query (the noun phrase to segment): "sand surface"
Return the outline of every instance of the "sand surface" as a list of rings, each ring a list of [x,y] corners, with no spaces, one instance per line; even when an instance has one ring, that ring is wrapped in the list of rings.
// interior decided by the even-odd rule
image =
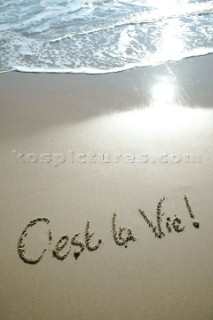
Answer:
[[[212,217],[213,165],[213,55],[168,64],[109,75],[90,76],[84,75],[73,75],[8,73],[0,76],[0,231],[0,294],[0,320],[71,320],[122,320],[209,320],[213,319],[213,221]],[[158,238],[137,209],[141,209],[152,223],[157,226],[157,205],[164,198],[160,214],[162,220],[161,229],[166,235]],[[61,256],[69,251],[71,238],[80,232],[78,239],[85,247],[79,257],[75,260],[74,251],[79,251],[79,247],[72,245],[69,255],[63,260],[58,259],[55,254]],[[128,228],[133,237],[129,237],[126,229],[117,241],[128,238],[127,247],[118,244],[113,237],[112,220],[114,212],[116,216],[117,239],[120,228]],[[25,252],[18,250],[18,242],[25,227],[35,218],[48,219],[48,224],[43,220],[28,228],[23,240]],[[91,251],[85,245],[86,221],[90,221],[90,233],[96,232],[89,242],[92,247],[102,240],[97,250]],[[56,245],[60,238],[67,235],[68,243],[61,252]],[[175,218],[181,219],[181,227],[186,226],[180,233],[171,225]],[[183,196],[187,195],[194,218],[191,218]],[[34,264],[28,262],[37,260],[43,249],[47,249],[40,261]],[[199,229],[192,224],[195,218],[199,223]],[[169,216],[172,233],[166,224]]]

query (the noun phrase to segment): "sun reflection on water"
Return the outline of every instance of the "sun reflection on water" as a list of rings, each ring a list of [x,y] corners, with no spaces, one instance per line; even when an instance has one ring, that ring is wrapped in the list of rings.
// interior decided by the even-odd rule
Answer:
[[[188,5],[187,2],[182,2],[175,0],[165,0],[163,1],[151,0],[151,4],[156,11],[158,16],[163,16],[172,17],[165,22],[161,24],[161,30],[160,28],[161,35],[157,44],[156,59],[158,61],[169,61],[173,56],[173,60],[179,60],[184,53],[186,46],[185,40],[183,35],[185,34],[184,26],[180,18],[177,18],[177,16],[181,16]]]

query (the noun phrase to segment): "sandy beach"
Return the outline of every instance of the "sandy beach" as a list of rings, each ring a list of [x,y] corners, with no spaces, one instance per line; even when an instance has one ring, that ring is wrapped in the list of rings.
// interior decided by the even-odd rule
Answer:
[[[213,54],[170,63],[112,74],[98,75],[7,73],[0,75],[0,213],[1,218],[0,247],[0,278],[1,286],[0,319],[5,320],[71,320],[122,320],[213,320],[213,257],[212,253],[213,241],[212,197],[213,183],[212,177],[213,171]],[[44,219],[29,227],[23,237],[24,253],[17,248],[22,232],[32,220],[38,218]],[[81,247],[71,244],[71,239],[80,232],[78,238],[84,248],[76,260],[75,254]],[[91,251],[87,242],[86,229],[87,221],[90,222],[90,247],[99,246]],[[156,228],[157,236],[139,210],[143,211]],[[113,217],[116,213],[116,236],[113,232]],[[192,211],[191,215],[184,199],[186,194]],[[46,250],[39,262],[34,261]],[[199,228],[193,224],[195,220],[199,222]],[[162,198],[162,207],[158,204]],[[59,258],[67,254],[66,258]]]

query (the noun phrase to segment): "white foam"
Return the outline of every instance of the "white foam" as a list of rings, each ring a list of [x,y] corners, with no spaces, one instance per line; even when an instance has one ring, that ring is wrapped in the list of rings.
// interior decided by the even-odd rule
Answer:
[[[213,47],[209,48],[195,49],[190,52],[186,53],[185,55],[181,55],[171,60],[164,60],[158,61],[157,59],[153,59],[151,63],[151,61],[144,63],[126,64],[125,66],[121,67],[105,69],[101,69],[88,67],[82,67],[74,69],[72,68],[65,68],[61,69],[57,68],[48,68],[30,67],[32,68],[21,66],[15,66],[13,69],[8,71],[15,71],[27,73],[47,73],[80,74],[89,74],[93,75],[104,74],[115,73],[124,71],[136,68],[146,67],[153,66],[169,62],[179,61],[183,59],[202,56],[206,55],[211,54],[213,53]]]

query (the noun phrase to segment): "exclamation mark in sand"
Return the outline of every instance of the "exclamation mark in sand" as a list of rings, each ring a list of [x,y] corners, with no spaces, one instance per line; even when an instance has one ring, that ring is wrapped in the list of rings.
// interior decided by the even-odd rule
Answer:
[[[187,197],[185,194],[184,198],[186,205],[187,208],[191,218],[193,221],[193,223],[192,221],[194,227],[198,229],[200,226],[200,224],[198,220],[196,220],[191,208],[189,204],[189,202]]]

